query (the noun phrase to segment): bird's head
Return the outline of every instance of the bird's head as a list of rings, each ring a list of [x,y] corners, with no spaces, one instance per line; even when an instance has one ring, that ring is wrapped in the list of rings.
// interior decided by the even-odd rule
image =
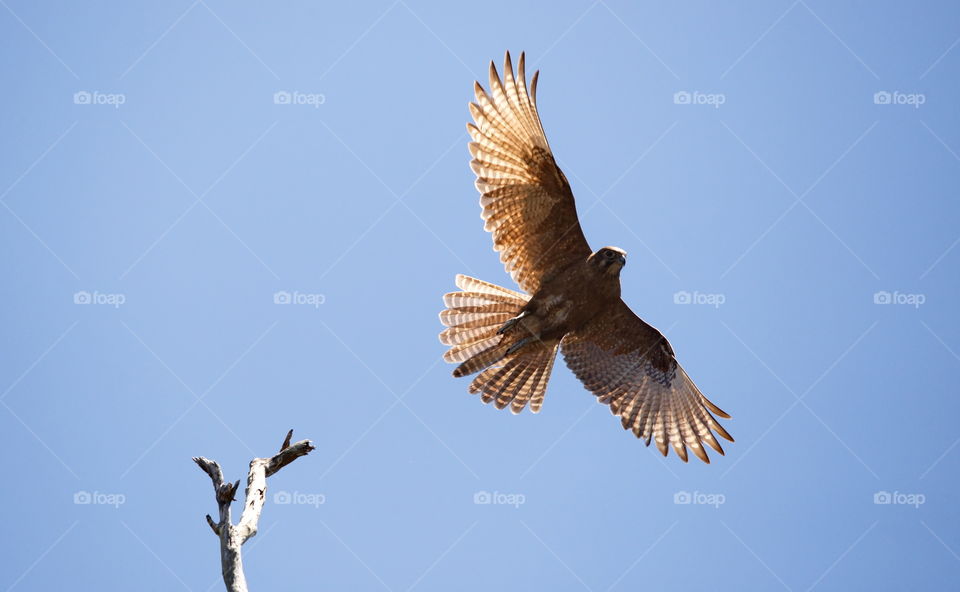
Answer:
[[[620,248],[609,246],[600,249],[592,254],[588,260],[590,264],[595,266],[602,273],[618,277],[622,268],[626,263],[626,252]]]

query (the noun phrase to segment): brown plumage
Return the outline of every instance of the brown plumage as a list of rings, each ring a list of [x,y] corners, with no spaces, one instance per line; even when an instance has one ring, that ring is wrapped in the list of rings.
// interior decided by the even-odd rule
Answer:
[[[488,92],[475,82],[476,102],[469,105],[475,123],[469,123],[471,167],[476,174],[483,219],[506,270],[528,295],[459,274],[455,283],[462,291],[445,295],[446,310],[439,316],[447,328],[440,335],[441,343],[450,346],[443,359],[458,364],[454,377],[480,372],[468,388],[485,402],[518,413],[529,404],[531,411],[539,412],[557,351],[562,350],[566,363],[589,391],[621,418],[621,425],[649,443],[654,440],[663,456],[672,448],[686,462],[688,448],[704,462],[710,462],[704,444],[724,454],[713,432],[730,441],[734,441],[713,416],[730,417],[703,396],[679,364],[666,337],[635,315],[621,299],[619,275],[626,261],[626,252],[610,246],[592,253],[580,226],[570,185],[556,163],[545,136],[536,107],[537,71],[527,89],[522,53],[516,78],[507,52],[502,80],[491,62]]]

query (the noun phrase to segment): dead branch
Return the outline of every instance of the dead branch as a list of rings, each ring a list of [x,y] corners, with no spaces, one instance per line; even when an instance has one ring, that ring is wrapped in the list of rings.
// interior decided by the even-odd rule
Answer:
[[[224,481],[222,470],[217,462],[203,457],[194,457],[193,461],[211,478],[219,511],[219,522],[214,522],[210,515],[206,515],[206,522],[220,541],[222,574],[228,592],[248,592],[242,565],[241,546],[257,533],[259,519],[264,505],[267,487],[266,479],[301,456],[305,456],[315,448],[308,439],[290,445],[293,429],[287,433],[279,452],[270,458],[255,458],[250,463],[245,492],[244,510],[237,525],[232,525],[230,509],[240,482],[229,483]]]

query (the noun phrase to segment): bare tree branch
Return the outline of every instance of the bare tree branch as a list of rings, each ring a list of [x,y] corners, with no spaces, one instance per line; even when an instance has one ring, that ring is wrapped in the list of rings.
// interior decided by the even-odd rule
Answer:
[[[235,526],[231,522],[231,505],[240,484],[239,480],[233,483],[224,482],[222,470],[217,462],[203,457],[193,457],[194,462],[211,478],[219,510],[219,522],[214,522],[210,515],[206,515],[206,521],[215,534],[220,538],[222,575],[228,592],[248,592],[242,565],[241,546],[257,533],[259,518],[265,502],[266,478],[271,476],[290,463],[315,449],[309,440],[303,440],[290,445],[293,430],[289,430],[279,452],[270,458],[256,458],[251,461],[247,479],[244,507],[239,523]]]
[[[304,456],[314,449],[309,440],[302,440],[286,447],[267,461],[266,476],[269,477],[299,457]]]
[[[207,522],[213,531],[215,535],[220,536],[220,530],[217,524],[214,522],[209,514],[207,514],[206,517]]]

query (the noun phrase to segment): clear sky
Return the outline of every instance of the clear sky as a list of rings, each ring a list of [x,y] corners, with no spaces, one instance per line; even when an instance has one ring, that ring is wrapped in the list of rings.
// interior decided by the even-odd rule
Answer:
[[[960,11],[955,3],[786,1],[719,2],[431,2],[392,0],[359,3],[182,1],[89,3],[4,0],[0,3],[0,230],[3,330],[0,334],[0,438],[5,454],[2,590],[215,590],[221,587],[217,543],[202,518],[216,509],[209,481],[189,459],[198,454],[219,460],[230,480],[243,478],[250,458],[274,453],[289,427],[318,448],[271,479],[259,535],[243,549],[253,590],[809,590],[945,588],[960,581],[959,315]],[[709,465],[663,458],[637,441],[558,363],[541,413],[516,416],[481,404],[440,359],[438,312],[457,272],[511,286],[482,228],[464,126],[473,84],[505,50],[524,51],[540,74],[540,111],[552,146],[572,185],[591,246],[618,245],[630,254],[621,282],[629,306],[668,335],[683,365],[706,394],[734,417],[724,424],[737,440]]]

